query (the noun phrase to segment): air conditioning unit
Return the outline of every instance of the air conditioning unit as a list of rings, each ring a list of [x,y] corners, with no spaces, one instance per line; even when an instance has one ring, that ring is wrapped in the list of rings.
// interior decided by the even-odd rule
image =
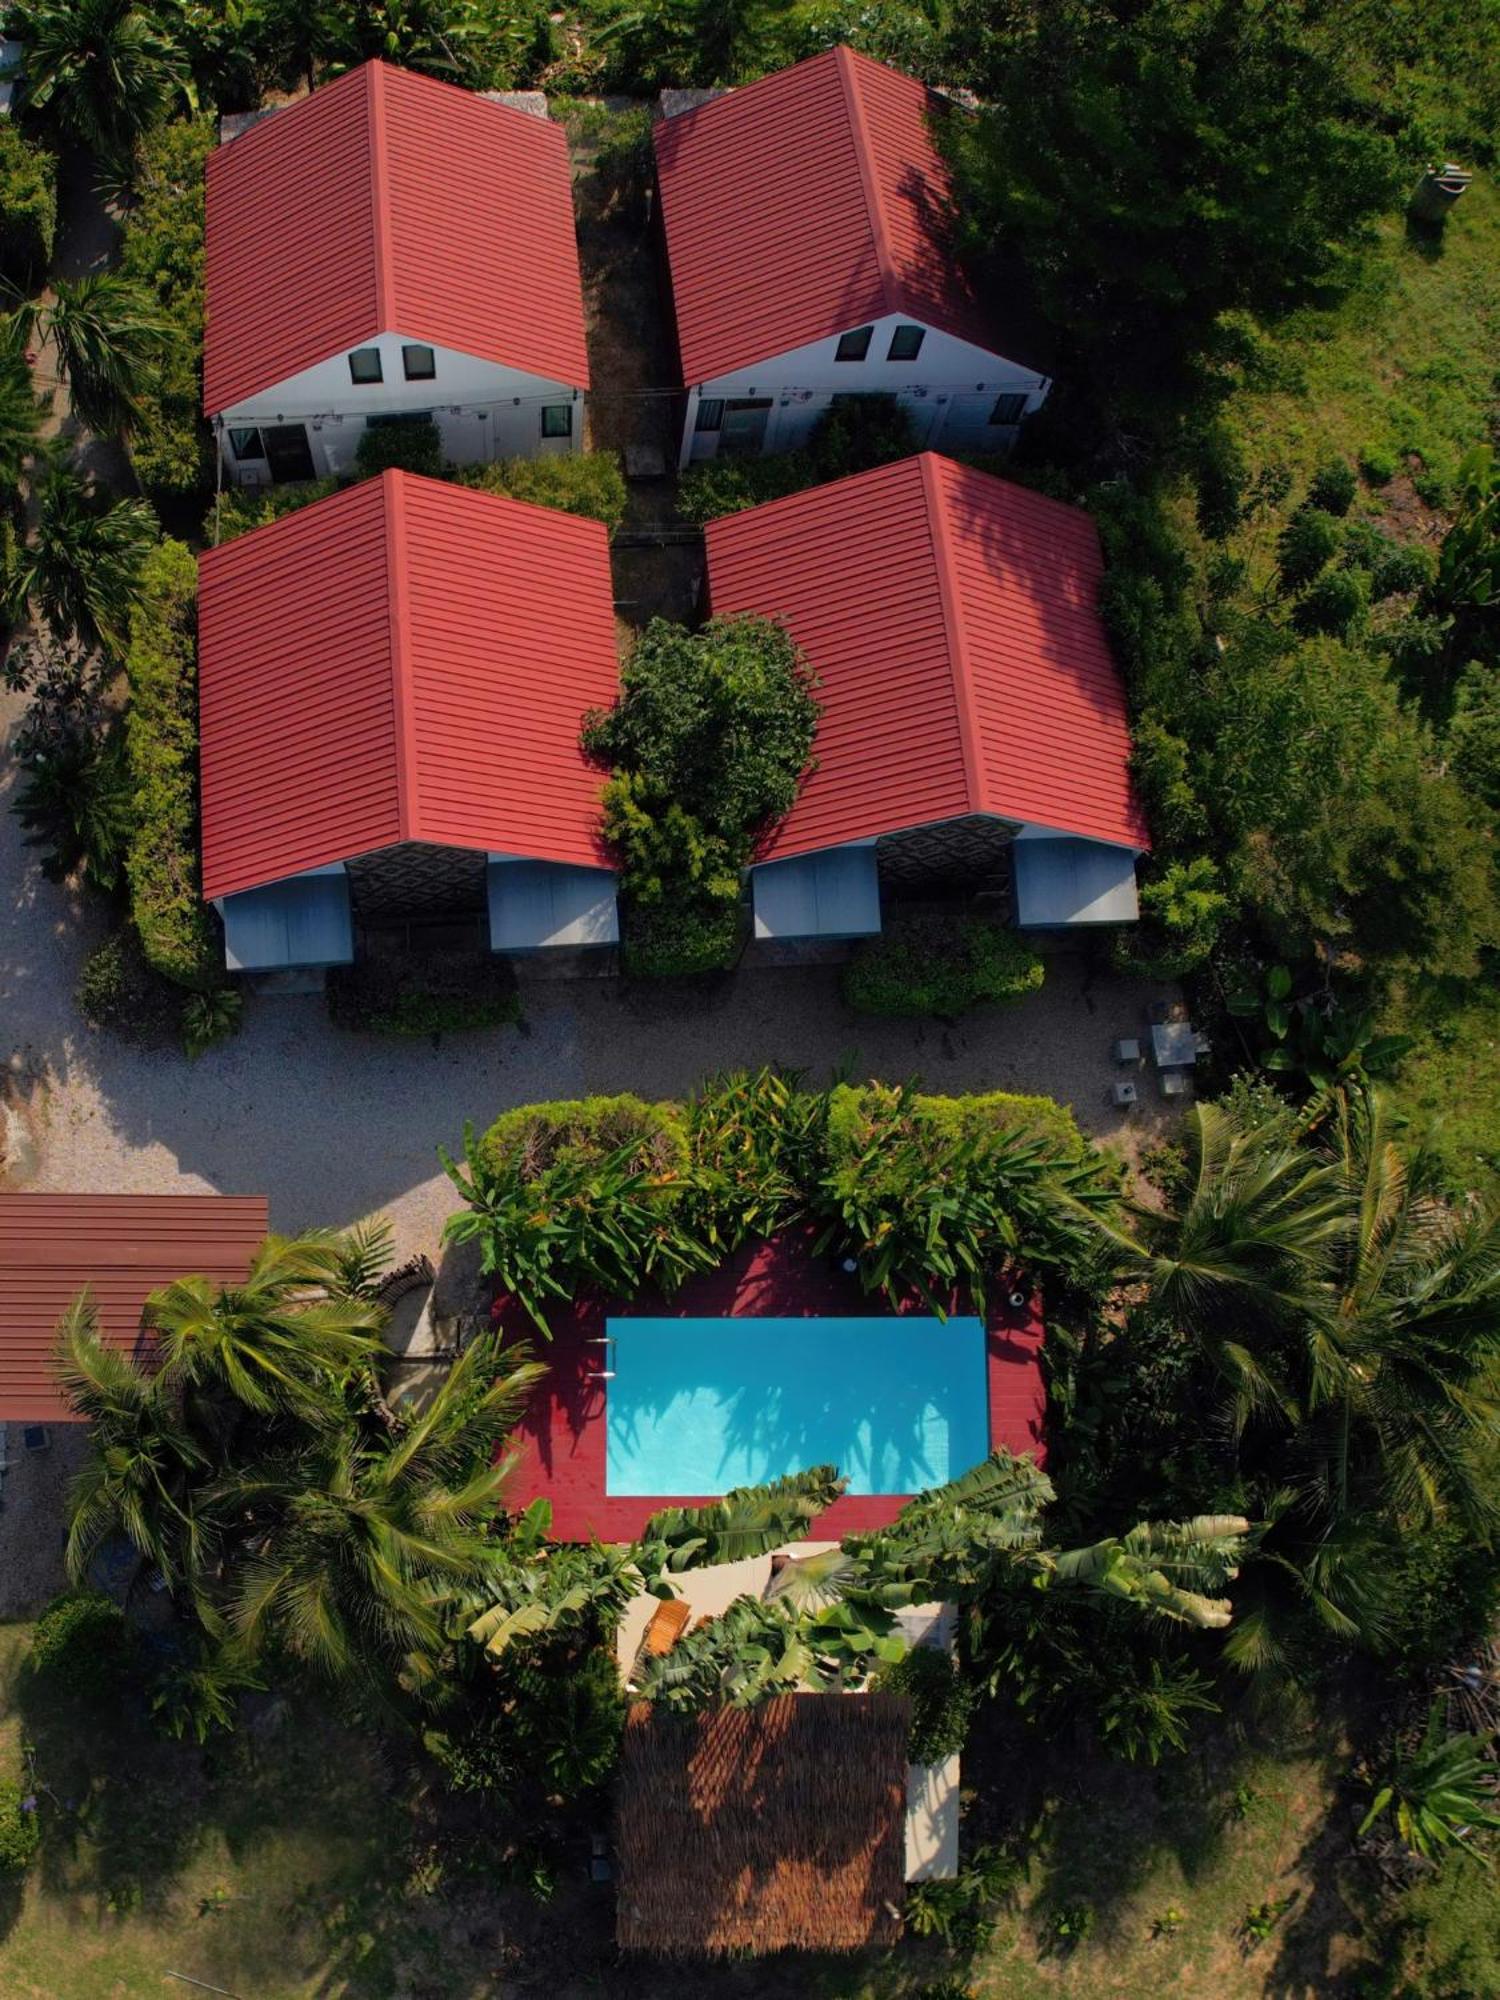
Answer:
[[[236,468],[237,484],[243,488],[258,488],[270,485],[269,471],[263,466],[244,465]]]

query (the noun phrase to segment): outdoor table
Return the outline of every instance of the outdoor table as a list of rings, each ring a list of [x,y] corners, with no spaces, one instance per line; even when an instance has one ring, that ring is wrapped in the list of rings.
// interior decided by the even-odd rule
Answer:
[[[1196,1032],[1188,1021],[1169,1021],[1151,1026],[1152,1053],[1157,1066],[1162,1069],[1191,1067],[1195,1064],[1197,1057]]]

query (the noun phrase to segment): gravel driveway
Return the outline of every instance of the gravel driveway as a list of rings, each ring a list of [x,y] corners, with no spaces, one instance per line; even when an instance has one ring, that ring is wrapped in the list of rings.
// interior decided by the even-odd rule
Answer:
[[[392,1216],[401,1254],[432,1249],[454,1198],[434,1156],[437,1143],[459,1146],[465,1117],[482,1127],[503,1108],[533,1100],[630,1089],[648,1096],[678,1095],[709,1070],[778,1060],[823,1079],[838,1068],[894,1080],[917,1076],[934,1091],[1000,1088],[1051,1095],[1071,1104],[1084,1127],[1098,1136],[1128,1136],[1109,1101],[1111,1040],[1138,1028],[1150,1000],[1166,989],[1089,973],[1083,957],[1058,957],[1042,990],[1014,1008],[985,1010],[954,1027],[858,1021],[843,1008],[829,968],[743,971],[710,999],[624,992],[615,980],[526,985],[523,1028],[413,1043],[366,1038],[333,1029],[318,998],[255,999],[241,1035],[192,1064],[174,1052],[141,1052],[86,1028],[73,1007],[72,990],[97,917],[66,890],[43,881],[8,806],[14,771],[0,766],[0,1050],[36,1148],[10,1182],[48,1190],[267,1192],[275,1228],[347,1223],[379,1209]],[[1150,1101],[1129,1129],[1155,1124],[1161,1108]],[[0,725],[8,731],[18,704],[0,696]]]

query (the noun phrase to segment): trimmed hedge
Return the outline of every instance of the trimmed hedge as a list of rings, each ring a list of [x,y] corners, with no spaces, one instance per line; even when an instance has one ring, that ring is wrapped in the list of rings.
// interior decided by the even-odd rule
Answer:
[[[652,978],[709,974],[732,969],[745,944],[742,908],[738,901],[696,904],[670,901],[662,903],[624,906],[621,957],[623,969],[631,976]]]
[[[843,972],[842,991],[846,1003],[857,1012],[897,1018],[954,1017],[983,1002],[1011,1002],[1042,986],[1044,963],[1009,926],[983,919],[929,915],[894,919],[881,936],[861,945]]]
[[[626,486],[618,454],[606,450],[521,459],[503,459],[485,465],[456,468],[453,476],[459,484],[600,521],[612,535],[623,521],[627,499]]]
[[[280,484],[264,488],[227,488],[205,517],[202,535],[206,543],[220,545],[329,496],[338,489],[338,483],[333,477],[321,480]]]
[[[42,279],[52,256],[56,218],[56,164],[53,154],[28,142],[8,118],[0,121],[0,279],[27,293]]]
[[[126,720],[127,751],[135,793],[135,827],[126,862],[132,913],[146,960],[155,970],[184,987],[203,989],[221,983],[223,967],[217,932],[200,890],[197,779],[196,562],[187,546],[169,538],[153,548],[142,567],[140,595],[131,619],[126,665],[129,699]]]
[[[629,1144],[634,1164],[674,1174],[685,1171],[689,1160],[685,1109],[676,1102],[649,1102],[631,1093],[528,1105],[500,1114],[479,1142],[482,1155],[498,1172],[517,1165],[527,1181],[558,1165],[601,1161]]]
[[[142,418],[129,444],[132,465],[149,494],[187,494],[210,487],[213,476],[213,442],[200,410],[204,309],[203,283],[204,163],[217,142],[214,118],[165,122],[141,140],[136,187],[138,199],[125,221],[120,272],[150,290],[175,331],[144,388]]]
[[[56,1691],[83,1698],[97,1697],[112,1687],[125,1661],[128,1639],[121,1606],[106,1594],[90,1589],[62,1593],[48,1604],[37,1621],[32,1634],[29,1662],[30,1671]]]
[[[1052,1098],[997,1092],[955,1097],[916,1094],[908,1100],[907,1114],[914,1121],[955,1145],[974,1139],[1014,1134],[1045,1139],[1067,1158],[1082,1158],[1091,1150],[1070,1110]],[[830,1094],[827,1132],[830,1158],[837,1162],[861,1152],[876,1099],[877,1085],[839,1085]]]
[[[443,470],[441,439],[436,423],[428,420],[365,424],[355,449],[355,470],[358,478],[377,476],[389,468],[433,478],[441,477]]]

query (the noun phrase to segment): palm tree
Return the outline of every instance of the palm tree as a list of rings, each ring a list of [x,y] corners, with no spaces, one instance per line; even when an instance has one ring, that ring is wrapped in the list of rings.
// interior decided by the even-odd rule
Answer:
[[[6,345],[23,348],[36,339],[51,339],[61,380],[66,383],[72,412],[87,429],[101,436],[127,435],[139,420],[141,392],[157,367],[174,330],[147,291],[115,272],[101,272],[54,282],[50,303],[23,302],[13,313]]]
[[[52,451],[41,466],[35,481],[36,518],[30,539],[17,550],[8,586],[8,613],[19,620],[31,604],[59,640],[75,639],[87,650],[101,650],[116,659],[123,657],[145,557],[159,536],[155,515],[145,500],[129,499],[109,503],[81,480],[58,451]]]
[[[372,1441],[353,1420],[307,1431],[267,1465],[229,1474],[206,1498],[215,1512],[246,1523],[243,1555],[236,1563],[227,1607],[231,1625],[249,1661],[280,1650],[336,1679],[372,1677],[379,1668],[423,1674],[443,1642],[450,1601],[478,1587],[496,1562],[489,1531],[510,1466],[495,1454],[541,1371],[512,1348],[502,1360],[494,1337],[484,1337],[467,1348],[425,1410],[392,1436]]]
[[[335,1385],[355,1370],[369,1366],[383,1351],[380,1337],[387,1311],[372,1297],[343,1292],[342,1242],[334,1237],[269,1237],[259,1250],[243,1284],[221,1287],[200,1276],[183,1277],[149,1296],[143,1323],[157,1334],[165,1373],[185,1389],[219,1389],[241,1410],[263,1415],[286,1409],[316,1420],[327,1408]]]
[[[24,0],[9,11],[7,32],[26,43],[23,106],[65,141],[80,145],[106,167],[127,172],[136,138],[167,109],[172,92],[185,80],[185,62],[150,11],[130,0]]]
[[[44,736],[29,731],[17,760],[25,776],[12,809],[26,829],[25,845],[45,847],[42,870],[49,879],[62,881],[77,873],[106,893],[112,892],[119,882],[135,821],[133,784],[128,768],[123,731],[117,727],[99,733],[70,719]]]
[[[96,1308],[87,1290],[69,1306],[59,1328],[59,1375],[73,1412],[90,1423],[89,1453],[70,1491],[66,1560],[69,1576],[82,1582],[99,1547],[114,1534],[124,1533],[143,1559],[174,1586],[185,1585],[198,1597],[212,1559],[213,1535],[197,1498],[210,1459],[182,1417],[170,1384],[100,1338]]]
[[[37,450],[45,401],[35,391],[22,347],[12,335],[0,339],[0,488],[12,493],[18,485],[27,462]]]

